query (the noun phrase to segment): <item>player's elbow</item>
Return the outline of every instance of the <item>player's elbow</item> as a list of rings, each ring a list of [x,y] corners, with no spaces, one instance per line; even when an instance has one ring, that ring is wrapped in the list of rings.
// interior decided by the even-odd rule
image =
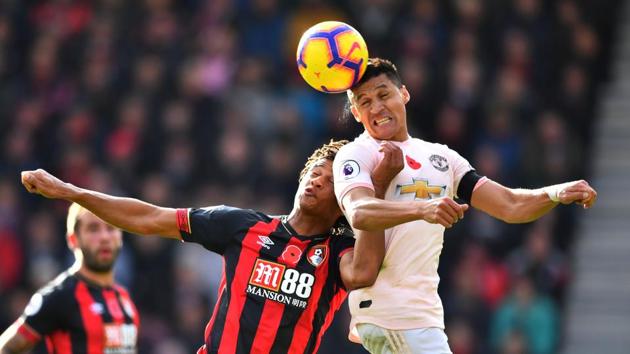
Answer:
[[[378,226],[374,223],[375,219],[366,206],[366,203],[355,203],[351,208],[347,208],[348,220],[352,227],[356,229],[367,231],[379,231]]]
[[[364,213],[359,210],[355,210],[350,214],[349,219],[349,221],[352,227],[356,229],[365,230],[368,226],[368,219],[366,215]]]
[[[366,287],[372,286],[376,280],[378,274],[378,270],[366,269],[355,272],[350,280],[347,285],[348,290],[353,290]]]

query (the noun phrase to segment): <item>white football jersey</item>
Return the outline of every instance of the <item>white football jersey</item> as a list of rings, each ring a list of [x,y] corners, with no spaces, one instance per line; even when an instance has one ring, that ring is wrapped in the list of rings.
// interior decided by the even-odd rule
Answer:
[[[443,244],[444,226],[419,220],[402,224],[385,230],[385,242],[386,252],[382,267],[373,286],[352,291],[349,296],[349,305],[352,316],[351,329],[358,323],[370,323],[386,328],[396,330],[435,327],[444,328],[443,307],[437,291],[439,280],[437,269]],[[466,159],[444,145],[431,143],[411,137],[403,142],[392,142],[402,149],[404,156],[404,169],[393,179],[386,192],[385,199],[395,201],[425,200],[447,196],[454,197],[461,178],[473,168]],[[333,166],[335,191],[339,204],[347,192],[356,187],[374,188],[369,175],[384,155],[378,151],[381,142],[364,133],[338,151]],[[350,339],[354,341],[360,340],[351,331]]]

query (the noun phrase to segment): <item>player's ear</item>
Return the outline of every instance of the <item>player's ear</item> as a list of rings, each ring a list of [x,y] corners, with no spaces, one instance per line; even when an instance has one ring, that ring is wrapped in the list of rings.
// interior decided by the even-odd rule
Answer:
[[[350,109],[352,114],[355,120],[359,123],[361,123],[361,122],[358,110],[353,102],[352,104],[351,102]]]
[[[410,98],[410,94],[405,85],[402,85],[400,89],[401,94],[404,102],[406,104],[409,102]]]

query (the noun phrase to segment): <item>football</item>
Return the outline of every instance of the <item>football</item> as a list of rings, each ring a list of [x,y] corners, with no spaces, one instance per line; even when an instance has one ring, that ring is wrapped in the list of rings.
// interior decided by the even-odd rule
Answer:
[[[319,91],[329,93],[337,93],[346,91],[359,81],[366,69],[368,57],[368,50],[364,40],[358,31],[346,23],[335,21],[326,21],[317,24],[305,31],[299,42],[297,50],[297,66],[302,77],[309,85]]]

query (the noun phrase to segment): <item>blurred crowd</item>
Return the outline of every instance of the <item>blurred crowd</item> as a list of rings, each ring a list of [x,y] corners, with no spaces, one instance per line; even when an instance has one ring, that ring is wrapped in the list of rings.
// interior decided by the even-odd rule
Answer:
[[[361,132],[357,123],[342,119],[345,95],[324,95],[303,83],[296,69],[295,50],[302,31],[319,21],[336,19],[350,23],[365,36],[371,55],[394,60],[412,97],[407,108],[411,135],[449,145],[471,161],[480,173],[510,186],[536,187],[588,176],[590,148],[599,87],[605,82],[620,0],[446,0],[207,0],[99,0],[89,1],[67,0],[34,1],[0,0],[0,331],[19,316],[31,294],[72,262],[64,237],[64,218],[69,203],[28,195],[19,184],[19,171],[41,167],[76,185],[117,195],[135,197],[163,206],[179,207],[224,204],[258,209],[272,214],[290,211],[300,169],[313,148],[332,138],[352,138]],[[575,208],[563,208],[530,226],[507,225],[472,210],[458,226],[447,232],[441,264],[441,293],[446,313],[447,331],[454,354],[552,354],[561,345],[563,298],[571,277],[570,263]],[[157,238],[128,236],[116,269],[117,280],[129,288],[142,316],[141,353],[176,354],[194,352],[201,343],[215,298],[223,261],[200,247]],[[322,342],[322,353],[363,351],[346,340],[348,317],[345,307]]]

